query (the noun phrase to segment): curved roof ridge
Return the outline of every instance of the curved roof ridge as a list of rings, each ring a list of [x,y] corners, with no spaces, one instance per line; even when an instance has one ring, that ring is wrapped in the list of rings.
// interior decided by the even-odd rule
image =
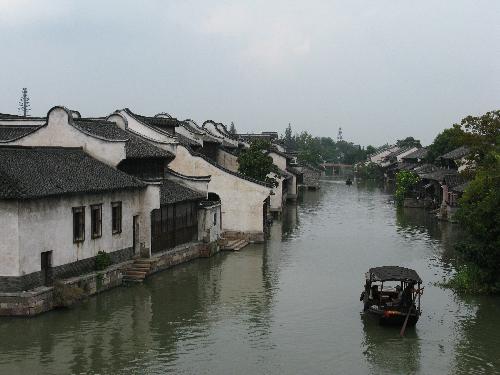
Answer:
[[[0,143],[9,143],[18,140],[27,136],[39,130],[48,125],[46,123],[42,125],[3,125],[5,124],[0,125],[0,135],[3,129],[5,134],[5,138],[0,136]],[[26,132],[19,132],[19,130],[26,130]],[[10,136],[7,135],[10,133],[15,133]]]

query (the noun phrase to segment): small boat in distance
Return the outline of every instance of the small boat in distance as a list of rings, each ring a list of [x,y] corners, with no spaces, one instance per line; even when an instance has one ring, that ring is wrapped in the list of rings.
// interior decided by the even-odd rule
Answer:
[[[417,322],[421,314],[420,300],[423,292],[422,281],[416,271],[407,268],[396,266],[383,266],[368,269],[370,270],[364,275],[366,276],[364,288],[360,298],[364,306],[364,312],[378,318],[380,324],[395,325],[414,326]]]
[[[346,185],[352,185],[352,181],[350,177],[348,177],[346,181]]]

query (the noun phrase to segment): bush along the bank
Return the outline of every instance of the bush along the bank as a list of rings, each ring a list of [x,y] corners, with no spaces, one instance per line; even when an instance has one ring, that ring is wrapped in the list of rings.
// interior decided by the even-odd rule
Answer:
[[[405,199],[418,183],[420,181],[420,177],[416,173],[409,171],[403,170],[398,172],[396,176],[396,186],[395,199],[398,205],[401,206],[403,205]]]
[[[111,258],[108,253],[107,253],[103,251],[98,251],[97,255],[95,259],[95,267],[97,271],[106,269],[110,264],[111,266]]]
[[[500,153],[492,152],[478,170],[475,176],[459,201],[459,207],[455,216],[463,228],[467,238],[456,247],[458,252],[466,263],[471,264],[455,275],[455,280],[451,280],[452,286],[457,281],[459,286],[465,283],[469,283],[464,287],[459,287],[463,291],[473,293],[500,293],[500,245]]]

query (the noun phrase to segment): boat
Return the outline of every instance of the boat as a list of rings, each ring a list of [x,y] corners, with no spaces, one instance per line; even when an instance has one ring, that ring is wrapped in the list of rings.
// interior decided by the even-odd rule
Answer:
[[[416,271],[411,269],[397,266],[383,266],[379,267],[371,268],[365,275],[365,284],[360,299],[363,303],[364,309],[364,313],[376,317],[381,325],[395,325],[414,326],[417,322],[421,314],[421,296],[423,293],[422,281]]]
[[[345,183],[347,184],[345,185],[352,185],[352,181],[350,177],[348,177]]]

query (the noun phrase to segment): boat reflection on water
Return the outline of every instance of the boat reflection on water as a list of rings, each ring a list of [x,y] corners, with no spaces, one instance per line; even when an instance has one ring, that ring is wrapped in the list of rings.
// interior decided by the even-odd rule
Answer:
[[[363,338],[362,345],[363,353],[372,369],[373,373],[396,374],[407,374],[419,372],[421,357],[421,351],[419,338],[414,327],[408,328],[403,339],[399,335],[399,330],[394,327],[383,327],[379,325],[378,320],[372,316],[361,314],[361,320],[363,328]]]

